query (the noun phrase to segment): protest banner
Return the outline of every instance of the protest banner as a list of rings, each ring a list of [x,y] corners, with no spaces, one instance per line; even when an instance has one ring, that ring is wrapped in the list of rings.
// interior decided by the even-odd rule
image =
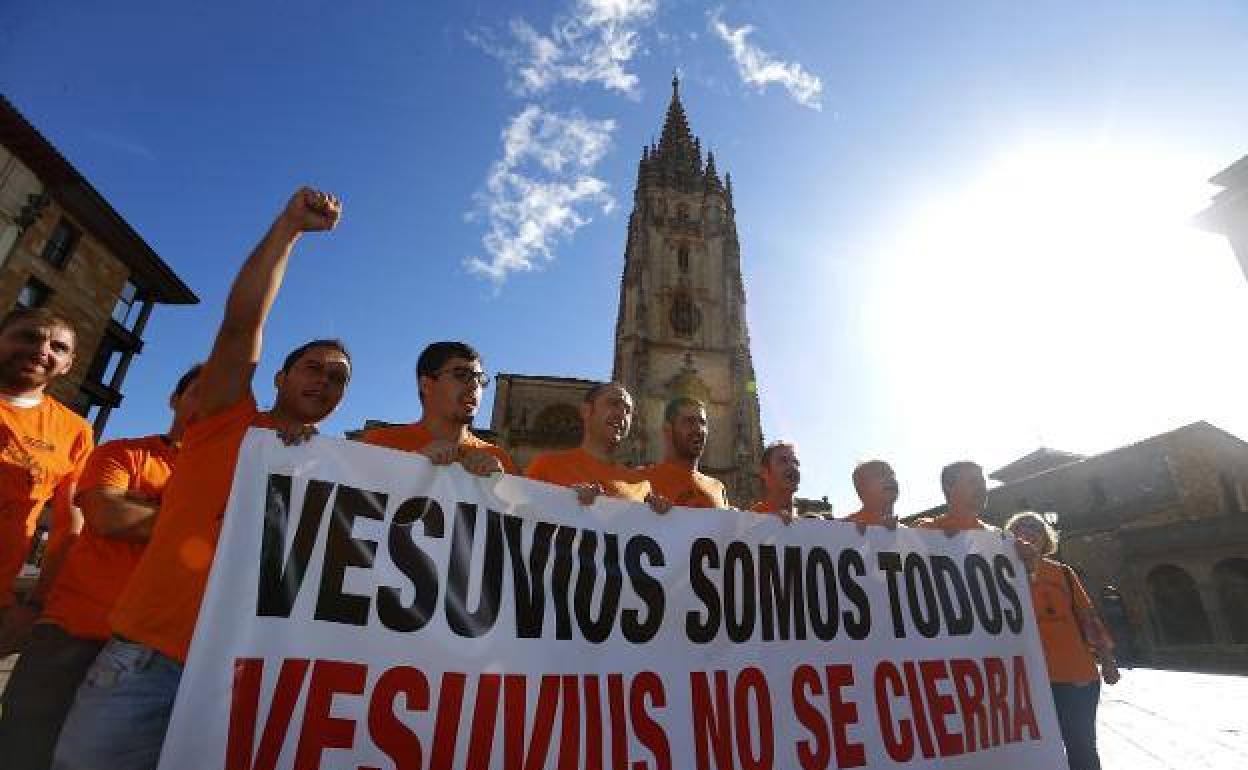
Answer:
[[[786,525],[775,515],[677,508],[662,517],[641,506],[605,498],[583,508],[568,490],[511,476],[479,479],[454,466],[435,468],[420,456],[326,438],[287,448],[269,431],[252,429],[244,442],[212,573],[161,761],[163,770],[307,768],[679,770],[878,767],[1051,769],[1066,767],[1024,571],[1000,534],[870,529],[864,537],[851,525],[809,519]]]

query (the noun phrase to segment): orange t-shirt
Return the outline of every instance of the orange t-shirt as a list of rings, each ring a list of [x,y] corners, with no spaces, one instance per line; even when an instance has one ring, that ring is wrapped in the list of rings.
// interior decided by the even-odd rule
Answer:
[[[1036,573],[1031,579],[1031,594],[1041,640],[1051,681],[1059,683],[1087,683],[1099,679],[1099,674],[1092,653],[1082,635],[1075,613],[1075,608],[1090,609],[1092,604],[1076,574],[1067,565],[1045,558],[1040,560]]]
[[[48,598],[41,621],[54,623],[73,636],[88,639],[107,640],[111,633],[108,616],[143,554],[146,544],[108,537],[95,531],[88,522],[80,536],[70,549]],[[109,488],[133,493],[146,499],[159,500],[173,469],[178,448],[159,435],[106,442],[93,452],[78,483],[78,494],[98,488]]]
[[[778,513],[778,510],[768,501],[764,499],[756,502],[751,506],[749,510],[756,513]]]
[[[67,485],[72,485],[82,470],[93,446],[93,429],[83,418],[46,394],[37,405],[23,408],[0,398],[0,608],[14,603],[13,584],[29,552],[39,516],[44,506],[61,489],[65,497],[57,505],[69,505]],[[60,537],[69,519],[69,510],[56,512],[50,537]]]
[[[749,508],[750,512],[765,514],[781,515],[781,511],[768,501],[764,499],[756,502]],[[811,512],[798,513],[797,518],[820,520],[830,520],[830,514],[826,516],[820,512],[810,511]]]
[[[436,439],[423,424],[415,423],[407,425],[369,429],[362,434],[360,442],[410,452],[418,452]],[[469,432],[460,444],[460,448],[477,449],[482,450],[497,458],[506,473],[516,475],[518,471],[512,459],[507,451],[481,439]]]
[[[635,502],[644,502],[651,492],[651,485],[641,472],[621,464],[604,462],[583,449],[578,447],[573,449],[549,452],[539,455],[530,463],[526,474],[529,478],[567,487],[580,483],[600,483],[610,496]]]
[[[861,510],[845,517],[843,521],[856,524],[862,524],[868,526],[886,526],[889,522],[883,514],[878,512],[870,512],[865,510]]]
[[[178,661],[185,662],[221,528],[242,439],[249,427],[273,428],[277,425],[267,413],[258,413],[254,398],[250,394],[223,412],[192,423],[186,430],[178,459],[178,469],[166,485],[152,538],[109,618],[114,633],[153,648]]]
[[[994,529],[976,517],[956,516],[947,513],[932,517],[925,517],[914,522],[913,526],[917,528],[938,529],[946,531],[962,531],[986,529]]]
[[[699,508],[730,508],[723,483],[717,479],[697,471],[669,462],[665,462],[646,467],[641,471],[644,477],[649,481],[654,492],[667,498],[675,505]]]

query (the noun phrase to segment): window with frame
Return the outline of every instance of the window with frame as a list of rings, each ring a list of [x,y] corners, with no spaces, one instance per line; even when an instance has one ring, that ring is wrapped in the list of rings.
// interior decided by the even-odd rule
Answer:
[[[98,418],[103,408],[103,404],[93,401],[86,410],[83,415],[87,422],[93,425]]]
[[[682,292],[674,296],[669,315],[671,326],[675,334],[680,337],[692,337],[700,327],[701,313],[687,293]]]
[[[91,379],[103,385],[108,386],[116,372],[124,353],[123,345],[110,334],[106,334],[100,343],[88,374]]]
[[[36,278],[31,276],[18,292],[17,305],[23,308],[33,308],[44,307],[52,293],[50,288]]]
[[[131,329],[139,314],[139,309],[142,303],[139,290],[131,281],[127,280],[120,294],[112,312],[112,319],[127,329]]]
[[[51,264],[58,268],[63,268],[68,262],[81,238],[81,231],[66,219],[62,217],[47,240],[41,256]]]

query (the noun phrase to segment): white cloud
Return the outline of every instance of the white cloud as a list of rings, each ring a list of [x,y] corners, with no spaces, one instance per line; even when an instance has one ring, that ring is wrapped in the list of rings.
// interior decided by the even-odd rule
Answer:
[[[822,84],[819,77],[808,72],[797,62],[784,62],[750,42],[748,38],[754,31],[754,27],[748,24],[734,29],[724,23],[718,10],[710,14],[710,28],[730,49],[740,76],[744,83],[762,92],[770,83],[780,83],[798,103],[816,110],[822,109],[820,99]]]
[[[464,261],[468,270],[501,284],[510,272],[532,270],[542,262],[553,259],[553,243],[591,221],[585,210],[596,205],[607,213],[615,206],[606,182],[589,173],[609,148],[615,122],[610,120],[592,120],[575,113],[561,114],[530,104],[514,116],[502,132],[503,156],[492,165],[483,191],[477,195],[478,206],[488,219],[487,231],[482,240],[486,257],[474,256]]]
[[[504,44],[480,34],[470,34],[469,39],[504,62],[508,72],[508,86],[516,94],[528,96],[544,92],[563,82],[581,84],[596,83],[608,90],[618,91],[633,97],[638,95],[639,78],[625,69],[638,50],[640,27],[652,19],[657,9],[657,0],[578,0],[571,11],[556,18],[548,35],[544,34],[523,19],[515,19],[509,24],[510,44]]]

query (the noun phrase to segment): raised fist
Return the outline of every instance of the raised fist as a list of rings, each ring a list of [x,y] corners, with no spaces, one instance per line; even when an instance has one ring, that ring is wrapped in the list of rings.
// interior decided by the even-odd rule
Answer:
[[[298,232],[326,231],[333,229],[339,221],[342,209],[341,202],[336,196],[306,187],[303,187],[294,194],[279,217]]]

